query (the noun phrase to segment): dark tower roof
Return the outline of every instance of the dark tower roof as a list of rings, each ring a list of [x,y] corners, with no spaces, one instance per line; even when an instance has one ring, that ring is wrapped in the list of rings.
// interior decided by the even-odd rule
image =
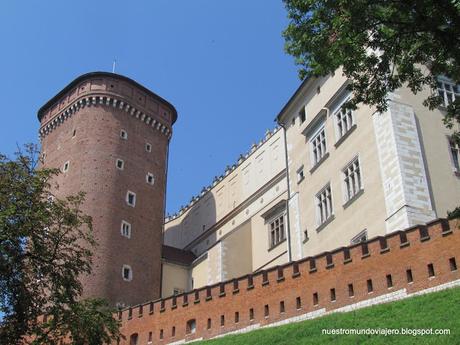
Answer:
[[[82,75],[78,77],[71,82],[39,109],[37,115],[39,121],[41,121],[42,117],[46,110],[55,104],[68,92],[74,87],[82,81],[89,78],[98,77],[111,77],[117,79],[126,81],[132,84],[150,95],[157,100],[166,104],[171,108],[172,112],[172,124],[174,124],[177,119],[177,111],[173,105],[164,99],[142,85],[131,79],[125,76],[118,74],[107,72],[91,72]]]

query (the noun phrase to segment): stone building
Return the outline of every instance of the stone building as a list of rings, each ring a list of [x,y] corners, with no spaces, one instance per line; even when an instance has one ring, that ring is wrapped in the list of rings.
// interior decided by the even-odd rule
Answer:
[[[428,110],[421,104],[430,91],[424,90],[416,95],[403,88],[392,94],[388,111],[381,115],[365,105],[353,112],[342,107],[350,95],[346,89],[347,81],[338,70],[334,75],[305,80],[277,116],[279,127],[269,132],[233,165],[228,167],[185,206],[173,215],[164,216],[168,145],[177,113],[171,104],[128,78],[105,72],[90,73],[77,78],[40,109],[42,147],[46,166],[59,167],[65,172],[59,177],[59,195],[84,190],[87,194],[87,213],[93,216],[95,232],[100,243],[93,276],[84,280],[85,294],[107,297],[111,302],[131,305],[188,291],[317,254],[444,216],[458,205],[460,198],[459,148],[449,140],[451,132],[441,123],[445,109]],[[460,95],[458,86],[440,78],[439,91],[446,103]]]

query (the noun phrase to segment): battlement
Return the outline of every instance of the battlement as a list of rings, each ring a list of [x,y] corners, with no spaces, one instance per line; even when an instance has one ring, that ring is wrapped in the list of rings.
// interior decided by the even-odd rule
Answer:
[[[264,137],[257,143],[252,143],[250,150],[243,154],[240,154],[236,162],[231,165],[227,165],[224,172],[221,175],[215,176],[211,184],[203,187],[198,195],[192,196],[190,200],[187,204],[182,206],[179,210],[173,214],[168,214],[165,218],[165,224],[178,218],[184,214],[211,191],[212,189],[217,187],[228,176],[241,165],[251,156],[257,152],[270,138],[280,130],[280,127],[276,126],[273,130],[267,130]]]
[[[362,243],[341,248],[297,261],[177,295],[121,310],[117,315],[122,324],[121,332],[127,337],[123,344],[129,344],[130,337],[138,337],[141,342],[150,341],[154,344],[162,344],[211,338],[225,334],[246,331],[268,325],[274,325],[316,317],[334,311],[344,311],[403,298],[417,292],[428,291],[460,284],[460,273],[457,267],[460,256],[460,240],[459,219],[451,220],[439,219],[424,225],[415,226],[405,230],[374,238]]]

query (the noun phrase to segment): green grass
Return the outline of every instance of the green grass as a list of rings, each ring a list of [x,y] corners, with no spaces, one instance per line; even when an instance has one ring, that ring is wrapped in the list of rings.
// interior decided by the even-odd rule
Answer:
[[[257,330],[243,334],[226,336],[222,338],[200,342],[195,344],[214,345],[262,344],[266,345],[277,344],[346,344],[434,344],[438,345],[445,344],[460,344],[460,287],[426,295],[413,297],[401,301],[378,305],[346,313],[337,313],[311,320],[270,328]],[[450,329],[450,335],[426,335],[422,336],[404,335],[322,335],[322,329],[339,329],[337,328],[354,329],[379,328]]]

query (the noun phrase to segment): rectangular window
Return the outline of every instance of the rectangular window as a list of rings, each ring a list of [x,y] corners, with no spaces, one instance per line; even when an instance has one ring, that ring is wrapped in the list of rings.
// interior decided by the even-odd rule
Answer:
[[[296,308],[297,310],[301,309],[302,304],[301,303],[301,297],[296,297]]]
[[[148,342],[151,343],[153,339],[153,333],[150,331],[148,335]]]
[[[343,170],[344,182],[346,201],[348,201],[354,197],[362,188],[361,171],[358,158],[356,158]]]
[[[145,149],[147,152],[151,152],[152,147],[150,143],[146,143],[145,145]]]
[[[121,131],[120,129],[120,138],[126,140],[127,140],[128,136],[126,131],[122,129]]]
[[[284,214],[281,215],[269,222],[270,247],[270,248],[274,247],[285,240],[285,233]]]
[[[164,335],[163,329],[160,329],[160,339],[163,339]]]
[[[413,276],[412,271],[411,269],[407,269],[406,271],[406,275],[407,281],[408,283],[412,283],[413,281]]]
[[[119,170],[123,170],[124,168],[124,161],[121,159],[117,159],[116,162],[116,166]]]
[[[131,236],[131,224],[123,220],[121,224],[121,232],[122,236],[127,237],[125,238],[130,238]]]
[[[210,328],[211,330],[212,322],[211,318],[208,318],[207,323],[207,327],[208,331]]]
[[[435,275],[434,267],[432,263],[431,263],[427,265],[428,275],[430,277],[434,277]]]
[[[223,315],[221,315],[220,320],[220,325],[223,326],[225,325],[225,316]]]
[[[386,276],[387,286],[388,288],[392,288],[393,287],[393,283],[392,276],[393,275],[389,274],[387,275]]]
[[[126,197],[126,201],[128,205],[134,207],[136,202],[136,194],[134,192],[128,191]]]
[[[319,297],[317,292],[313,293],[313,305],[316,306],[318,305],[319,301]]]
[[[68,161],[64,163],[63,170],[64,173],[68,171],[70,166],[70,162]]]
[[[269,316],[269,306],[268,304],[264,306],[264,316],[267,317]]]
[[[303,181],[305,177],[303,167],[304,169],[303,164],[297,171],[297,183],[299,183]]]
[[[374,292],[373,291],[373,283],[371,279],[368,279],[367,282],[367,289],[368,293]]]
[[[438,80],[437,85],[438,91],[438,95],[440,96],[442,100],[442,104],[447,107],[449,105],[457,98],[460,97],[460,85],[458,84],[444,80]]]
[[[317,212],[318,221],[318,225],[320,225],[327,221],[331,217],[333,213],[332,201],[331,188],[329,184],[323,188],[316,196]]]
[[[171,336],[174,337],[175,337],[176,330],[175,326],[172,327]]]
[[[324,157],[327,152],[326,141],[325,130],[323,126],[319,131],[310,141],[312,157],[312,165],[313,167],[318,164],[323,157]]]
[[[349,284],[348,285],[348,291],[349,297],[354,297],[354,288],[352,283],[351,283]]]
[[[235,312],[235,323],[238,323],[239,321],[239,312]]]
[[[335,117],[337,129],[337,139],[339,139],[345,135],[352,127],[354,123],[353,114],[352,110],[346,108],[342,106],[335,114]]]
[[[249,318],[250,320],[254,320],[254,310],[255,309],[251,308],[249,310]]]
[[[302,106],[301,110],[299,112],[299,116],[300,124],[304,123],[306,119],[306,113],[305,106]]]
[[[449,259],[450,270],[452,271],[456,271],[457,270],[457,266],[455,257],[453,257]]]
[[[331,288],[330,291],[330,297],[332,302],[336,301],[336,293],[335,288]]]
[[[285,305],[284,301],[280,301],[280,313],[284,313],[285,311]]]
[[[451,138],[449,138],[449,142],[450,150],[452,161],[453,170],[456,172],[460,172],[460,149],[459,145],[455,143],[455,141]]]
[[[123,280],[127,281],[131,281],[132,279],[132,270],[130,266],[128,265],[123,265],[122,270],[122,274]]]
[[[153,174],[149,172],[148,174],[147,172],[146,178],[146,182],[151,185],[155,184],[154,183],[154,176]]]

